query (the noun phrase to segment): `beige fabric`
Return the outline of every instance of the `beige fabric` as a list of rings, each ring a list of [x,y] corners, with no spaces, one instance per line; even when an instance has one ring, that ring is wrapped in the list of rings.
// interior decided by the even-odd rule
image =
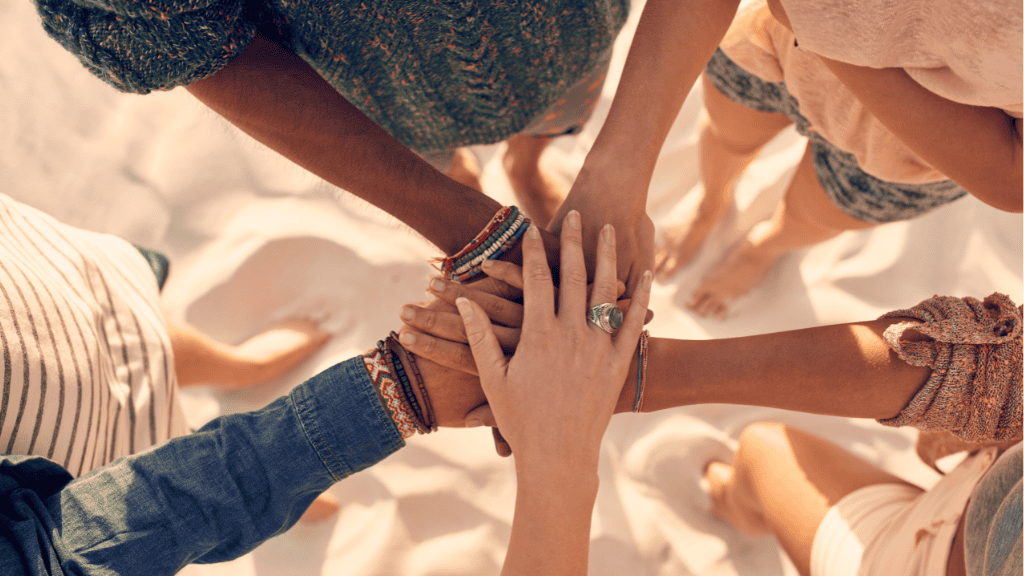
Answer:
[[[961,103],[997,107],[1016,118],[1022,118],[1022,31],[1020,3],[1003,0],[981,3],[925,2],[852,2],[848,0],[783,0],[783,5],[797,36],[773,19],[764,0],[755,0],[741,10],[720,47],[740,67],[768,82],[784,82],[816,132],[839,148],[853,154],[864,171],[884,181],[918,184],[946,180],[945,176],[927,164],[884,127],[816,56],[816,52],[837,60],[870,67],[902,67],[920,84],[942,97]],[[950,26],[950,18],[960,19],[963,15],[963,27]],[[797,37],[800,47],[793,46]]]
[[[828,512],[816,531],[811,550],[811,576],[871,576],[885,574],[905,576],[924,576],[945,574],[951,548],[961,517],[976,486],[995,461],[998,451],[994,448],[987,448],[966,459],[928,491],[901,484],[878,484],[855,490],[838,501]]]

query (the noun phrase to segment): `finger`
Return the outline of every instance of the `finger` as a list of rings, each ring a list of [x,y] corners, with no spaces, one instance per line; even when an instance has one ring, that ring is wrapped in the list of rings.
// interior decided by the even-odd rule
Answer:
[[[567,214],[561,229],[560,278],[560,284],[558,292],[559,302],[559,316],[569,314],[576,318],[584,318],[586,313],[586,290],[588,282],[583,253],[581,219],[578,211],[572,210]]]
[[[482,271],[486,273],[488,277],[494,278],[501,281],[510,286],[519,290],[521,294],[524,285],[523,280],[522,267],[510,262],[499,260],[487,260],[481,264]]]
[[[497,423],[494,417],[493,413],[489,404],[483,404],[473,409],[466,414],[464,423],[467,428],[478,427],[483,426],[496,427]]]
[[[608,223],[602,230],[597,241],[596,262],[593,293],[590,301],[592,306],[615,301],[617,297],[615,293],[616,287],[616,255],[615,232],[614,227]]]
[[[437,298],[453,304],[461,297],[466,297],[480,305],[493,321],[503,325],[517,327],[522,326],[523,314],[523,307],[519,304],[487,292],[476,290],[472,287],[442,278],[436,277],[429,282],[428,292]]]
[[[403,328],[399,334],[399,341],[409,352],[428,359],[443,366],[478,376],[479,372],[469,345],[437,338],[408,328]]]
[[[630,308],[626,314],[622,326],[618,332],[615,341],[620,353],[631,356],[634,350],[640,334],[643,329],[644,319],[650,297],[653,275],[652,271],[646,271],[641,277],[640,285],[634,292]]]
[[[523,326],[545,326],[554,315],[554,289],[552,283],[552,278],[539,230],[536,226],[531,224],[527,231],[523,240],[524,315]]]
[[[496,427],[492,427],[492,434],[494,441],[497,454],[502,457],[508,457],[512,455],[512,451],[511,447],[501,434],[500,430]]]
[[[481,307],[463,296],[455,300],[465,326],[468,341],[480,376],[481,384],[486,395],[489,387],[498,379],[503,379],[507,368],[507,361],[495,336],[489,319]]]
[[[616,299],[622,297],[625,292],[626,288],[626,284],[620,279],[616,278]]]
[[[626,299],[617,300],[616,304],[622,312],[624,317],[627,312],[628,312],[632,299],[627,297]],[[648,308],[645,313],[644,324],[648,324],[653,319],[654,315],[653,311]]]
[[[415,305],[407,304],[400,311],[400,316],[404,324],[415,329],[420,332],[442,339],[458,343],[468,343],[463,322],[458,313],[439,310],[433,310]],[[504,352],[513,353],[518,343],[520,336],[520,329],[502,326],[492,325],[493,330]]]

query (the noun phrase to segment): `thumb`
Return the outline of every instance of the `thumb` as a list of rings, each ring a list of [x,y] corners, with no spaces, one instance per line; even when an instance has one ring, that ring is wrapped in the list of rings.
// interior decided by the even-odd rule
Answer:
[[[488,316],[480,306],[464,297],[458,297],[456,304],[463,321],[468,341],[480,376],[481,384],[486,394],[486,386],[491,382],[504,375],[507,365],[507,361],[492,328]]]
[[[483,404],[468,412],[464,419],[466,427],[476,427],[483,426],[496,427],[497,424],[489,404]]]

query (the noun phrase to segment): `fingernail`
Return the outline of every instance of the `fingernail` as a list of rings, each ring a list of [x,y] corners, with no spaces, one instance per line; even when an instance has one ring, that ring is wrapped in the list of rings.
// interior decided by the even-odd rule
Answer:
[[[494,264],[493,260],[486,260],[482,262],[480,266],[482,270],[486,271],[492,269]]]
[[[614,227],[610,224],[606,224],[603,230],[603,235],[606,242],[610,245],[615,245],[615,238]]]
[[[409,306],[402,306],[400,310],[400,318],[406,321],[411,321],[415,316],[415,311]]]
[[[456,305],[460,313],[465,320],[473,319],[474,313],[473,309],[470,304],[469,300],[464,297],[459,297],[456,301]]]
[[[527,234],[530,238],[535,239],[539,239],[540,235],[539,231],[536,226],[531,224],[527,230]]]
[[[445,282],[439,278],[435,278],[430,281],[430,288],[435,292],[441,293],[445,290]]]
[[[483,420],[472,418],[465,421],[465,427],[469,428],[473,428],[483,426]]]
[[[644,273],[642,280],[642,286],[645,290],[650,289],[652,281],[653,273],[649,270]]]
[[[416,343],[416,338],[414,334],[408,331],[400,333],[399,338],[400,343],[404,345],[410,346],[414,346]]]
[[[580,218],[580,214],[575,210],[571,210],[567,215],[566,219],[569,224],[573,229],[578,230],[581,228]]]

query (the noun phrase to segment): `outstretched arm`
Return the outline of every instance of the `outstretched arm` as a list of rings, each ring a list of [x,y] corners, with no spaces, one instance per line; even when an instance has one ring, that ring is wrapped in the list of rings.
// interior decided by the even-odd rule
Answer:
[[[929,368],[911,366],[897,357],[882,338],[885,328],[901,320],[887,319],[720,340],[680,340],[651,338],[647,386],[644,393],[644,412],[694,404],[719,403],[770,407],[829,415],[866,418],[887,418],[896,416],[927,380],[931,372]],[[635,377],[625,384],[616,412],[632,411],[636,388]]]
[[[459,184],[439,172],[359,111],[293,52],[258,34],[243,52],[214,74],[187,86],[190,93],[248,134],[316,175],[386,211],[421,234],[449,256],[457,252],[482,230],[501,205],[481,193]],[[557,262],[557,239],[549,237],[548,252],[551,262]],[[515,249],[508,259],[519,262],[519,252]]]
[[[654,268],[654,227],[645,210],[648,189],[661,148],[688,94],[730,25],[739,4],[738,0],[649,0],[644,7],[609,114],[567,198],[553,220],[552,230],[557,232],[565,215],[573,208],[583,215],[588,268],[593,271],[594,255],[592,247],[597,246],[598,232],[605,223],[612,223],[618,232],[618,277],[627,283],[627,296],[632,294],[645,270]]]

